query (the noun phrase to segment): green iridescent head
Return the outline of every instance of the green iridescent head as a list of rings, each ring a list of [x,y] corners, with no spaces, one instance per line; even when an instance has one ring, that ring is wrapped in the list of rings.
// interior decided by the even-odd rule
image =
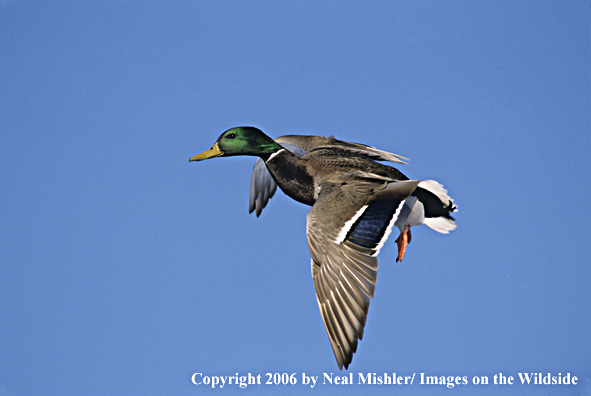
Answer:
[[[268,158],[271,154],[283,148],[260,130],[254,127],[236,127],[225,131],[211,148],[200,154],[191,157],[189,161],[200,161],[211,158],[222,156],[228,156],[243,155],[258,156],[264,159]]]

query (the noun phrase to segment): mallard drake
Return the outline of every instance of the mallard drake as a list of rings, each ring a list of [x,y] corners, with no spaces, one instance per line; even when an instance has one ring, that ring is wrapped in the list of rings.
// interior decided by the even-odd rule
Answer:
[[[377,255],[395,225],[400,229],[398,261],[403,259],[407,244],[410,240],[410,227],[424,224],[441,233],[447,233],[455,228],[455,221],[450,215],[457,209],[444,187],[434,181],[410,180],[398,170],[375,161],[405,162],[406,158],[360,144],[315,136],[284,136],[274,140],[255,127],[239,127],[226,130],[209,150],[190,158],[190,162],[223,156],[247,155],[259,157],[253,170],[249,212],[255,211],[258,217],[278,186],[294,200],[312,206],[307,216],[307,239],[312,258],[311,262],[312,276],[319,308],[339,369],[348,367],[357,348],[358,340],[362,339],[370,301],[374,296],[378,265]]]

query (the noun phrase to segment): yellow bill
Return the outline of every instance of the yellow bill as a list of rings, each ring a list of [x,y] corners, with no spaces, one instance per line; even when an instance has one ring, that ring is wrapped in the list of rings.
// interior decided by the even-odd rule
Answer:
[[[200,161],[216,157],[221,156],[224,154],[223,153],[219,148],[217,141],[211,148],[202,153],[196,155],[190,158],[190,161]]]

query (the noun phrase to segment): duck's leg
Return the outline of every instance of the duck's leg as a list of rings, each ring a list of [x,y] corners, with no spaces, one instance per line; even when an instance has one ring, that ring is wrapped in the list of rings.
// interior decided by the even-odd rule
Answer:
[[[397,262],[402,261],[406,252],[407,244],[411,242],[411,238],[412,238],[409,225],[405,225],[404,229],[396,240],[396,242],[398,246],[398,255],[396,261]]]

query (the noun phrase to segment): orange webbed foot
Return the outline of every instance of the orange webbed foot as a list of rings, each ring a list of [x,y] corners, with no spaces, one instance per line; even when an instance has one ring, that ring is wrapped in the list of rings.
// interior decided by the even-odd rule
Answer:
[[[396,261],[397,262],[402,261],[404,257],[408,243],[410,243],[412,236],[410,230],[410,226],[406,225],[404,229],[396,240],[396,242],[398,246],[398,255]]]

